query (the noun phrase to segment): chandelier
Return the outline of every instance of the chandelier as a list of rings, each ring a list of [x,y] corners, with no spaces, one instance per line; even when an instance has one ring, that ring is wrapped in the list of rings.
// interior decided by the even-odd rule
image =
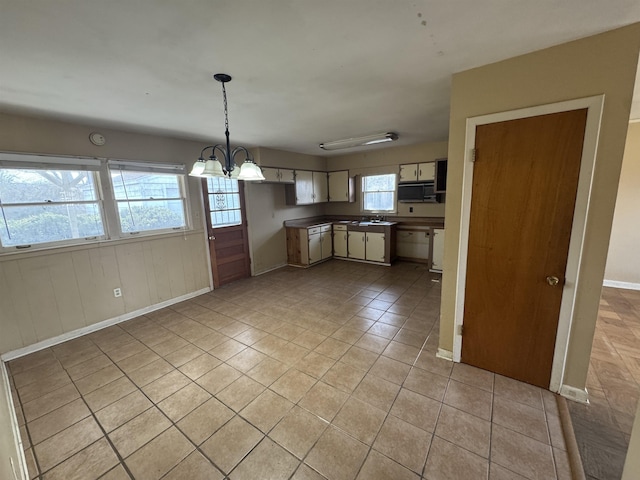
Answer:
[[[218,73],[212,77],[222,84],[222,89],[224,105],[225,129],[226,145],[218,144],[203,148],[189,175],[199,177],[227,177],[239,180],[250,181],[260,181],[265,180],[260,168],[254,161],[251,153],[244,146],[238,146],[231,150],[229,137],[227,99],[226,93],[225,84],[231,81],[232,77],[226,74]],[[235,164],[235,156],[240,152],[245,153],[245,158],[240,168]],[[211,148],[211,155],[205,161],[204,153]],[[220,159],[216,156],[216,152],[220,155]]]

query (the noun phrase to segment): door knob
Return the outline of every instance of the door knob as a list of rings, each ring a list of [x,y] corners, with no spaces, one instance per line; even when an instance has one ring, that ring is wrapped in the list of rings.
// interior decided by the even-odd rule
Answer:
[[[558,277],[554,276],[547,276],[546,279],[547,283],[551,286],[555,286],[559,284],[560,281]]]
[[[215,236],[212,235],[208,237],[210,241],[215,240]]]

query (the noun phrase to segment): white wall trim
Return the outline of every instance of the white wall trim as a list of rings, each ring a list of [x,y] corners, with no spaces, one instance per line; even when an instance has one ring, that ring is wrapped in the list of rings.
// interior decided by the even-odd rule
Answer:
[[[254,272],[253,276],[257,276],[265,274],[270,272],[287,266],[286,262],[268,268],[262,271],[260,271]]]
[[[436,355],[436,357],[450,361],[453,361],[453,352],[451,351],[440,348],[438,348]]]
[[[603,286],[623,289],[634,290],[640,290],[640,283],[625,282],[610,280],[605,279],[603,282]]]
[[[559,392],[560,395],[571,400],[584,404],[589,404],[588,393],[587,389],[580,389],[567,385],[562,385]]]
[[[7,370],[4,362],[0,362],[0,370],[1,380],[4,384],[7,407],[9,409],[9,413],[12,433],[15,441],[15,446],[18,457],[16,465],[12,456],[9,455],[9,452],[5,452],[9,457],[16,480],[28,480],[28,473],[26,460],[23,449],[23,443],[21,439],[19,425],[11,393],[11,389]]]
[[[201,295],[210,292],[212,288],[205,288],[152,305],[115,317],[50,338],[25,347],[4,353],[0,356],[0,360],[5,361],[9,361],[67,341],[102,329],[134,318]]]
[[[475,145],[476,126],[584,108],[588,109],[576,200],[562,300],[556,340],[550,385],[549,389],[555,392],[560,391],[564,377],[566,359],[579,279],[579,270],[581,262],[593,175],[596,159],[604,95],[590,97],[469,118],[467,119],[465,143],[465,156],[463,166],[463,184],[458,257],[456,294],[453,360],[459,362],[461,358],[462,336],[458,333],[463,322],[471,201],[473,174],[472,152]]]

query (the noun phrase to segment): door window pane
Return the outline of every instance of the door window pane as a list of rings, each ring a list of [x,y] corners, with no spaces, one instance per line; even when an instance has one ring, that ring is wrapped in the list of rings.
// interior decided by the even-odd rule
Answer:
[[[209,177],[207,180],[207,186],[211,223],[213,228],[217,228],[238,225],[242,223],[241,209],[238,180],[219,177]]]

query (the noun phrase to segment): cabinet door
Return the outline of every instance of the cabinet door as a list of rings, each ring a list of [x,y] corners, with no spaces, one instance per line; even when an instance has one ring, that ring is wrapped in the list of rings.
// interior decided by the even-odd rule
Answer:
[[[261,169],[264,177],[265,177],[264,183],[278,183],[279,181],[279,170],[276,168],[266,167],[262,167]]]
[[[332,231],[325,231],[320,234],[321,238],[321,257],[323,260],[332,256],[333,247],[332,244]]]
[[[384,262],[385,258],[385,235],[382,233],[377,233],[373,232],[371,233],[366,233],[366,260],[381,262]]]
[[[314,234],[310,234],[308,238],[309,246],[309,264],[312,264],[321,260],[322,256],[321,233],[316,233]]]
[[[328,196],[329,202],[345,202],[349,201],[349,171],[344,171],[328,172]]]
[[[295,183],[295,179],[294,170],[290,169],[279,169],[279,179],[280,183],[291,183],[291,184]]]
[[[418,165],[418,181],[431,181],[435,179],[435,162],[431,162],[427,163],[422,163]]]
[[[443,264],[444,242],[444,229],[433,229],[433,234],[432,241],[433,245],[432,249],[431,270],[442,271]]]
[[[399,182],[416,181],[418,176],[418,164],[405,164],[406,165],[400,165]]]
[[[313,196],[313,176],[311,171],[296,171],[295,180],[295,189],[296,193],[295,204],[299,205],[310,204],[314,203]]]
[[[361,259],[365,259],[365,232],[348,232],[348,257],[351,258]]]
[[[347,257],[347,238],[348,234],[346,230],[335,230],[333,233],[333,251],[334,256],[339,257]]]
[[[313,188],[313,203],[322,203],[328,201],[328,193],[327,172],[312,172]]]

